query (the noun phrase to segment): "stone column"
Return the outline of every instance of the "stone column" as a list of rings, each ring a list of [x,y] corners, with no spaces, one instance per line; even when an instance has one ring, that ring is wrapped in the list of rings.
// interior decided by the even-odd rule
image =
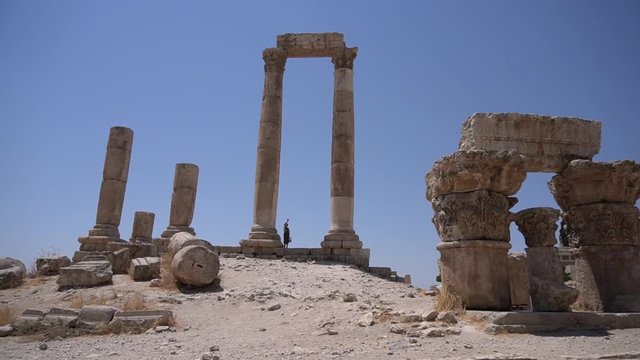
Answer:
[[[507,310],[511,307],[510,284],[507,254],[510,248],[509,224],[512,214],[508,211],[517,202],[517,198],[509,197],[517,192],[526,176],[523,159],[513,151],[489,152],[471,150],[457,152],[438,161],[427,175],[427,199],[431,202],[435,215],[432,219],[441,240],[437,247],[441,254],[440,261],[442,283],[460,296],[467,309],[482,310]]]
[[[515,214],[514,219],[525,239],[527,259],[529,270],[531,287],[530,289],[533,311],[570,311],[570,306],[577,298],[579,292],[575,289],[564,285],[563,272],[556,246],[555,232],[560,214],[559,210],[551,208],[529,208]]]
[[[106,250],[106,243],[110,241],[120,241],[120,235],[118,227],[120,223],[128,174],[133,138],[133,131],[125,127],[116,126],[111,128],[106,153],[103,172],[103,180],[101,185],[96,218],[96,223],[90,231],[87,237],[80,237],[81,249],[86,250]]]
[[[171,238],[171,236],[179,232],[187,232],[195,235],[194,229],[190,227],[193,217],[195,206],[199,169],[197,165],[186,163],[177,163],[175,169],[169,225],[166,230],[162,233],[161,237],[167,239]]]
[[[640,165],[632,161],[619,161],[611,163],[594,162],[586,160],[573,160],[568,167],[551,179],[549,186],[554,196],[564,213],[563,217],[567,226],[567,234],[570,245],[576,249],[575,255],[574,280],[580,293],[576,304],[578,308],[585,310],[611,312],[640,312],[640,241],[640,210],[634,205],[640,196]]]
[[[257,151],[254,202],[253,224],[247,240],[240,240],[240,245],[244,247],[283,247],[275,226],[276,222],[280,165],[282,110],[282,90],[283,76],[287,54],[281,49],[272,48],[264,50],[263,57],[265,64],[265,77]]]
[[[324,248],[337,248],[360,249],[363,245],[353,228],[354,206],[354,136],[355,132],[354,117],[353,68],[353,62],[357,54],[357,48],[345,48],[331,57],[335,67],[334,76],[334,97],[332,143],[331,186],[331,226],[321,245]]]
[[[146,243],[152,243],[152,236],[155,214],[151,212],[136,211],[134,219],[132,233],[130,241],[135,243],[139,242]]]

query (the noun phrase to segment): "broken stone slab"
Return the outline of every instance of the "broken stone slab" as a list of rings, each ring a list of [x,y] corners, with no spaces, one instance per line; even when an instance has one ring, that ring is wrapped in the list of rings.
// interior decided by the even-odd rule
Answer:
[[[149,281],[155,278],[160,278],[160,258],[156,257],[146,257],[144,258],[137,258],[132,260],[130,265],[129,274],[131,278],[135,281]]]
[[[98,329],[102,327],[106,327],[113,318],[117,310],[116,308],[104,305],[89,305],[84,307],[80,310],[76,326],[78,328],[93,330]]]
[[[111,265],[108,260],[94,260],[88,260],[73,264],[68,267],[60,268],[60,274],[57,280],[57,284],[62,288],[73,287],[91,287],[105,285],[111,283],[113,274]],[[90,255],[88,258],[91,259]]]
[[[22,284],[23,280],[26,276],[27,271],[25,265],[20,261],[12,258],[6,257],[2,257],[0,260],[0,289],[14,288]]]
[[[426,174],[427,197],[429,201],[438,196],[453,193],[464,193],[483,189],[509,196],[514,195],[520,188],[526,177],[523,157],[514,151],[498,151],[490,152],[479,150],[458,151],[435,162],[433,168]]]
[[[107,257],[112,266],[112,270],[114,274],[127,274],[131,261],[130,254],[130,250],[127,248],[123,248],[116,251],[109,253]]]
[[[76,326],[77,320],[79,316],[79,310],[59,308],[54,307],[49,310],[42,320],[42,325],[49,327],[68,327],[72,328]]]
[[[140,333],[160,325],[167,325],[173,323],[173,315],[171,311],[165,310],[147,310],[143,311],[117,311],[108,325],[109,330],[116,333],[123,332]]]
[[[570,162],[564,170],[550,180],[548,185],[555,199],[563,211],[575,206],[598,203],[616,203],[634,205],[640,196],[640,164],[630,160],[611,162],[595,162],[587,160],[575,160]]]
[[[41,257],[36,259],[36,268],[39,275],[48,276],[59,275],[59,268],[70,266],[72,261],[66,256],[60,255],[53,255],[51,256]]]
[[[523,155],[526,172],[560,172],[574,159],[590,159],[599,152],[601,141],[601,122],[569,117],[556,117],[531,114],[509,113],[475,113],[463,123],[459,150],[482,150],[489,151],[514,150]]]
[[[570,306],[575,302],[578,297],[578,290],[561,283],[546,280],[535,277],[531,277],[531,299],[532,307],[534,312],[562,312],[571,311]]]
[[[174,256],[171,263],[171,270],[174,277],[179,283],[190,286],[197,287],[201,287],[209,285],[218,277],[220,266],[218,255],[206,247],[199,245],[191,245],[182,248]]]
[[[23,334],[30,334],[36,331],[40,328],[42,321],[46,314],[42,311],[37,310],[33,309],[27,309],[19,316],[15,319],[12,325],[16,332]]]

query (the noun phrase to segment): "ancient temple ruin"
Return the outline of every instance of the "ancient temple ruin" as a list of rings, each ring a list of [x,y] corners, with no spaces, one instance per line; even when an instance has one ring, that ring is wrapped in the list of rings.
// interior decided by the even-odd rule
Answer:
[[[353,227],[354,205],[354,122],[353,65],[358,48],[345,46],[343,33],[320,33],[318,34],[285,34],[277,37],[277,47],[265,49],[263,53],[265,78],[257,151],[253,222],[248,238],[239,242],[243,248],[281,248],[282,244],[276,228],[276,220],[279,184],[282,116],[282,88],[285,63],[288,58],[330,57],[334,65],[334,90],[331,171],[331,225],[321,244],[321,248],[334,249],[361,249],[363,245]]]
[[[428,199],[432,204],[435,213],[433,220],[441,240],[437,248],[441,252],[440,267],[443,283],[461,296],[468,309],[484,309],[507,310],[513,305],[522,305],[522,299],[512,299],[520,293],[511,289],[507,256],[509,248],[509,224],[515,220],[527,243],[528,289],[534,311],[567,311],[572,303],[585,310],[606,311],[640,311],[640,228],[639,211],[634,204],[640,196],[640,166],[632,161],[602,163],[591,161],[599,151],[601,127],[600,122],[569,118],[510,113],[498,114],[477,113],[471,116],[464,124],[458,151],[436,162],[426,177]],[[550,208],[531,208],[514,214],[509,211],[517,202],[515,196],[528,172],[556,172],[549,186],[562,211]],[[574,272],[576,289],[564,285],[555,237],[556,223],[560,214],[567,225],[571,246],[575,248],[576,264]]]

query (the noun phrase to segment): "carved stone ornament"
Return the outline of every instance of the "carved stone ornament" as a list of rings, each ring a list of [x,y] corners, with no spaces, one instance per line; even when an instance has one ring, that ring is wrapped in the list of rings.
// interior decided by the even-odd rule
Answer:
[[[514,195],[520,188],[526,177],[526,173],[522,156],[513,151],[506,151],[488,152],[480,150],[458,151],[435,162],[431,171],[426,175],[427,193],[428,201],[443,194],[467,192],[484,189],[509,196]]]
[[[514,218],[519,230],[524,236],[527,247],[553,247],[556,243],[555,232],[558,227],[556,224],[560,216],[560,211],[556,209],[544,207],[538,208],[531,208],[523,210],[515,214]]]
[[[435,214],[432,220],[442,241],[447,242],[462,240],[487,240],[510,241],[509,227],[511,216],[509,210],[517,200],[498,193],[483,190],[479,190],[474,192],[443,195],[433,199],[432,204]]]
[[[349,48],[345,47],[344,49],[340,50],[332,55],[332,61],[334,65],[335,69],[346,68],[353,70],[353,63],[357,55],[358,48],[356,47]]]
[[[640,165],[631,160],[617,161],[612,163],[594,162],[587,160],[573,160],[565,170],[551,179],[548,185],[554,197],[563,211],[574,206],[597,203],[622,203],[634,205],[640,196]]]
[[[620,204],[609,204],[601,203],[572,207],[564,213],[564,218],[567,225],[568,238],[571,246],[577,248],[584,245],[636,245],[640,246],[640,210],[632,205]]]
[[[287,55],[286,51],[280,49],[274,48],[268,48],[263,51],[263,59],[265,63],[265,72],[284,72]]]

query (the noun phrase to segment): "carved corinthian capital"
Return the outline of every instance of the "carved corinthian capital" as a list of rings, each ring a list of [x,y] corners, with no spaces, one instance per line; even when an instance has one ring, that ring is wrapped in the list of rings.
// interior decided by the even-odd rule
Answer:
[[[560,211],[556,209],[540,207],[542,208],[531,208],[523,210],[515,214],[514,218],[519,230],[524,236],[526,245],[531,248],[538,247],[553,247],[556,243],[555,232],[558,227],[556,223],[560,215]]]
[[[263,57],[265,64],[265,72],[277,72],[282,73],[284,72],[287,55],[286,51],[280,49],[274,48],[268,48],[263,51]]]
[[[578,247],[585,245],[640,245],[640,210],[632,205],[599,203],[572,207],[565,212],[564,217],[567,224],[568,235],[571,246]]]
[[[353,62],[357,55],[358,47],[348,48],[346,47],[336,52],[332,56],[332,61],[334,65],[335,69],[346,68],[353,70]]]
[[[511,215],[509,210],[517,200],[498,193],[482,190],[465,193],[457,193],[438,196],[431,201],[435,214],[432,220],[442,241],[445,242],[463,240],[489,240],[510,241],[509,226]]]

